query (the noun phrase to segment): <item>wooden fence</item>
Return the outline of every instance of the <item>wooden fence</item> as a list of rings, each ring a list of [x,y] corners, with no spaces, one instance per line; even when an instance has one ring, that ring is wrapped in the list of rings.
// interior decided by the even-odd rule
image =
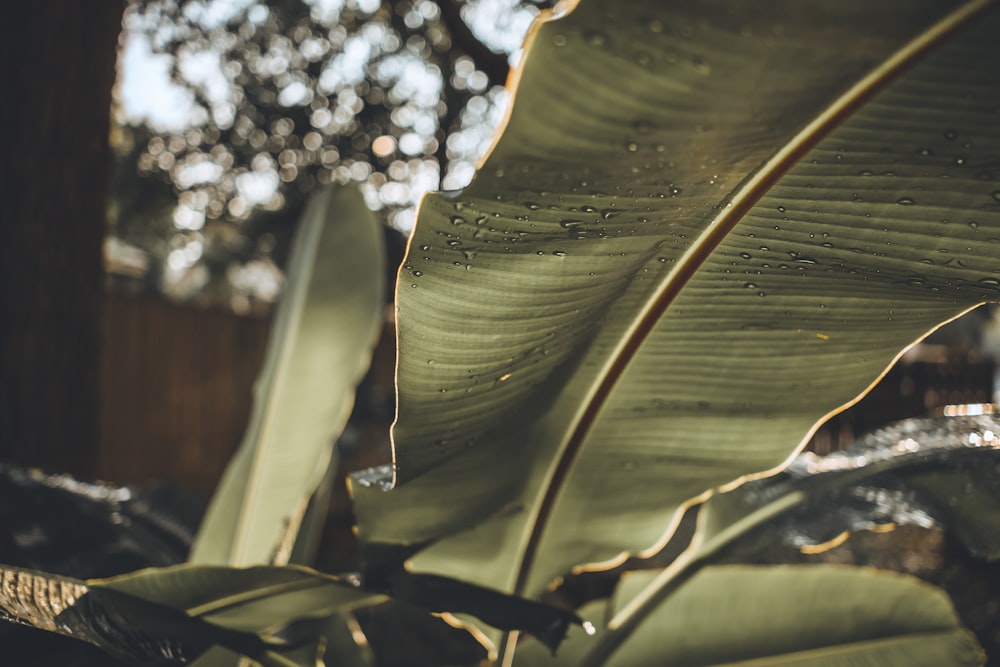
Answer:
[[[241,317],[223,311],[198,309],[149,298],[107,295],[103,312],[100,393],[100,441],[96,471],[100,478],[117,483],[147,483],[155,480],[180,484],[208,497],[241,437],[249,417],[252,385],[261,365],[269,329],[269,321],[259,317]]]

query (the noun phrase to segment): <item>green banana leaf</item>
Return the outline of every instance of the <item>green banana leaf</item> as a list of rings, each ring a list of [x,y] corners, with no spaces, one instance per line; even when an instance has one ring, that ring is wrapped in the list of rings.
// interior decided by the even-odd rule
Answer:
[[[997,474],[1000,458],[995,439],[984,447],[989,435],[1000,431],[1000,424],[992,415],[908,420],[880,429],[846,450],[821,459],[807,453],[791,464],[787,472],[771,478],[749,482],[730,492],[712,496],[699,510],[699,526],[689,548],[642,589],[625,587],[616,594],[620,613],[612,622],[613,636],[602,638],[599,653],[604,655],[650,621],[673,595],[678,595],[706,566],[721,563],[758,563],[752,554],[763,551],[778,559],[788,547],[797,557],[800,549],[837,545],[856,531],[870,529],[874,526],[912,522],[935,525],[955,534],[971,555],[986,561],[995,561],[1000,542],[992,500],[981,506],[974,501],[994,496],[1000,481]],[[734,588],[730,593],[735,599],[754,593]],[[960,499],[953,497],[959,479],[961,483]],[[635,591],[635,598],[627,599],[623,591]]]
[[[384,596],[360,589],[335,577],[297,566],[235,568],[186,564],[168,568],[143,570],[121,576],[86,582],[90,589],[103,596],[109,592],[122,594],[180,611],[226,629],[268,635],[283,629],[292,622],[309,618],[325,618],[333,613],[382,600]]]
[[[566,17],[536,24],[512,84],[515,102],[503,133],[468,189],[425,197],[400,277],[398,398],[392,493],[354,483],[360,533],[367,541],[428,546],[409,561],[413,571],[442,574],[532,597],[576,565],[615,563],[627,553],[650,552],[665,542],[680,508],[708,490],[784,464],[823,418],[853,401],[912,343],[942,322],[1000,294],[1000,92],[994,66],[1000,56],[1000,13],[993,2],[811,0],[777,5],[739,0],[686,2],[584,0]]]
[[[144,570],[107,579],[83,581],[11,567],[1,566],[0,614],[8,619],[92,643],[111,653],[139,662],[162,661],[187,662],[217,644],[211,653],[231,664],[242,653],[268,666],[309,667],[314,665],[315,624],[358,607],[384,600],[384,596],[362,590],[327,575],[296,567],[259,567],[243,569],[187,564],[168,568]]]
[[[241,653],[267,665],[297,665],[312,667],[324,652],[336,656],[338,663],[370,661],[369,648],[355,640],[361,634],[351,614],[357,608],[381,602],[391,597],[431,612],[470,614],[501,630],[531,633],[554,652],[571,626],[581,622],[576,613],[530,600],[519,599],[445,578],[400,572],[383,582],[386,590],[377,592],[301,566],[260,566],[246,568],[187,564],[164,568],[152,568],[110,578],[82,581],[36,571],[0,566],[0,619],[11,620],[93,643],[108,652],[136,660],[196,661],[200,665],[238,665]]]
[[[617,667],[659,664],[698,667],[722,664],[842,667],[858,665],[969,666],[982,665],[984,657],[973,636],[962,627],[945,593],[912,577],[869,569],[824,565],[799,566],[720,566],[705,569],[667,601],[606,660],[595,652],[577,664],[581,667],[604,665]],[[619,590],[626,601],[656,575],[645,572],[627,575]]]
[[[331,463],[333,444],[345,425],[353,404],[355,387],[369,365],[371,351],[381,326],[384,251],[381,228],[355,188],[329,188],[315,195],[302,218],[289,262],[287,285],[275,318],[264,365],[256,384],[253,410],[244,440],[225,473],[193,545],[191,563],[245,565],[287,562],[308,501]]]

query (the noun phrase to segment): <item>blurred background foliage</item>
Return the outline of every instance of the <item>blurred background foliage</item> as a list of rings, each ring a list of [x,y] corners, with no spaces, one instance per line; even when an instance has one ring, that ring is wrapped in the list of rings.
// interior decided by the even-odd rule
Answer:
[[[428,190],[461,188],[471,180],[476,160],[486,152],[510,102],[503,85],[530,23],[550,1],[494,0],[132,0],[124,13],[111,136],[115,157],[105,254],[111,288],[118,292],[163,294],[176,300],[230,308],[237,313],[266,312],[281,292],[281,268],[292,229],[308,193],[324,184],[353,182],[361,186],[368,206],[381,213],[389,234],[411,230],[419,198]]]

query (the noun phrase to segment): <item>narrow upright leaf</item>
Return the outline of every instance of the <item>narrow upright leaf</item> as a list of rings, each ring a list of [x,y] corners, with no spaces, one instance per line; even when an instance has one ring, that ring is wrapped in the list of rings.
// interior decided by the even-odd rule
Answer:
[[[274,321],[264,366],[256,384],[254,406],[244,440],[225,473],[194,544],[190,561],[197,563],[244,565],[268,563],[275,559],[279,543],[285,542],[287,553],[308,500],[328,467],[334,441],[348,420],[356,386],[368,366],[372,348],[381,322],[384,254],[381,228],[355,189],[330,189],[318,193],[309,204],[298,231],[289,264],[287,285]],[[278,560],[287,562],[287,554],[278,554]]]

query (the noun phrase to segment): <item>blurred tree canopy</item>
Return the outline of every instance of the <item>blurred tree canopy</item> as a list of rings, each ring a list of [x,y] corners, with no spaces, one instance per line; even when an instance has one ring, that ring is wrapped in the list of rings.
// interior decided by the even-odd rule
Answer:
[[[163,292],[177,299],[226,304],[239,312],[265,308],[280,293],[281,265],[293,223],[307,195],[316,187],[331,182],[360,184],[369,207],[382,212],[387,225],[406,232],[412,226],[419,197],[430,189],[459,189],[471,179],[476,159],[485,152],[506,109],[505,78],[531,20],[550,3],[505,0],[134,0],[125,12],[112,138],[117,157],[109,216],[108,267],[115,283],[132,289]],[[153,65],[162,69],[164,81],[146,80]]]

